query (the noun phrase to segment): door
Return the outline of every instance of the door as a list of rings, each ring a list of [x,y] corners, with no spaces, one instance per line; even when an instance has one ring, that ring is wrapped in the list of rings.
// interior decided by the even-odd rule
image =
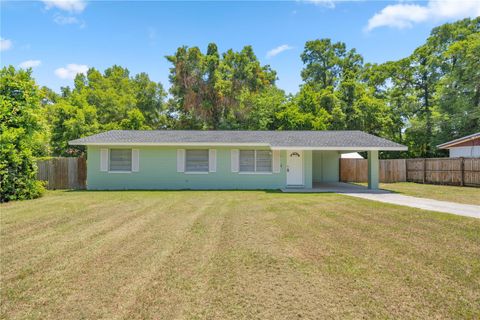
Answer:
[[[287,150],[287,164],[286,168],[287,172],[287,185],[292,186],[298,186],[303,185],[303,152],[295,150]]]

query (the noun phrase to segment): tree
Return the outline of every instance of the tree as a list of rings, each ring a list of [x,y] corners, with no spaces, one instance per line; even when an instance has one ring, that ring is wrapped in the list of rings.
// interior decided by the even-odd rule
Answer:
[[[103,74],[92,67],[86,74],[78,74],[75,79],[73,88],[62,88],[62,97],[56,97],[49,94],[50,99],[47,105],[49,121],[51,125],[51,145],[53,149],[53,154],[67,156],[78,155],[84,152],[84,147],[78,146],[69,146],[67,141],[102,131],[117,129],[151,129],[164,128],[170,124],[170,120],[166,113],[166,105],[164,101],[166,94],[161,84],[151,81],[146,73],[141,73],[131,77],[128,69],[115,65],[105,70]]]
[[[97,120],[97,113],[95,108],[79,97],[76,99],[72,98],[70,101],[62,100],[49,107],[49,117],[51,124],[51,144],[54,155],[62,156],[77,156],[83,153],[86,149],[82,146],[72,146],[68,145],[68,141],[99,132],[99,124]]]
[[[139,73],[131,81],[133,82],[134,92],[136,101],[134,110],[138,110],[145,119],[145,127],[156,129],[164,125],[162,114],[165,109],[164,101],[167,95],[161,83],[156,83],[150,80],[148,74],[144,73]]]
[[[41,95],[38,87],[31,76],[31,70],[17,70],[12,66],[2,68],[0,72],[0,155],[0,202],[15,200],[32,199],[40,196],[44,190],[42,183],[36,180],[37,169],[35,159],[35,148],[40,132],[45,129],[42,117]]]
[[[178,48],[175,54],[165,58],[174,65],[170,69],[170,81],[172,85],[170,89],[172,96],[170,103],[174,112],[179,114],[180,127],[208,129],[231,129],[243,127],[245,122],[249,122],[249,116],[248,111],[242,103],[249,94],[253,96],[273,86],[277,74],[267,66],[261,66],[250,45],[245,47],[239,52],[229,50],[220,56],[216,45],[212,43],[208,45],[207,54],[203,54],[197,47],[184,47]]]
[[[289,118],[306,119],[316,119],[312,123],[312,128],[321,129],[355,129],[377,134],[388,134],[392,123],[391,111],[382,99],[375,96],[375,88],[369,80],[367,73],[374,74],[372,65],[364,66],[362,56],[353,49],[347,50],[346,45],[341,42],[334,43],[329,39],[322,39],[307,42],[301,57],[305,66],[302,71],[302,77],[304,82],[295,100],[300,112],[309,113],[313,117],[298,117],[297,113],[287,108]]]
[[[133,130],[148,130],[149,128],[145,123],[145,118],[141,111],[138,109],[132,109],[127,112],[127,118],[122,120],[120,124],[120,125],[122,129]]]
[[[283,130],[327,130],[332,117],[330,115],[325,109],[320,109],[315,114],[310,112],[302,112],[298,105],[298,97],[294,97],[285,104],[280,111],[276,113],[276,124],[278,129]]]
[[[393,111],[395,121],[402,119],[404,124],[403,128],[396,129],[401,142],[409,144],[409,155],[425,157],[443,155],[442,151],[437,149],[436,144],[478,131],[478,101],[475,101],[475,96],[479,91],[477,85],[479,81],[478,36],[480,29],[480,18],[462,20],[433,29],[425,44],[416,49],[409,57],[396,62],[390,62],[384,66],[392,71],[389,77],[385,78],[385,83],[389,83],[385,97],[387,103]]]
[[[305,66],[301,73],[302,79],[307,83],[312,83],[316,85],[320,88],[324,89],[330,86],[335,87],[337,86],[342,70],[342,59],[345,55],[346,51],[346,47],[344,43],[338,42],[332,44],[331,39],[323,39],[306,42],[304,50],[300,57]]]
[[[441,116],[439,124],[439,133],[435,143],[439,143],[464,136],[479,131],[480,125],[480,33],[476,33],[470,35],[464,40],[452,44],[444,54],[445,59],[450,62],[449,72],[443,77],[439,83],[438,94],[438,112]]]
[[[241,113],[248,115],[244,121],[240,123],[239,129],[250,130],[272,130],[276,129],[276,113],[281,110],[287,99],[283,91],[273,86],[270,87],[265,89],[258,93],[253,93],[247,90],[244,90],[239,97],[239,109],[243,111]]]

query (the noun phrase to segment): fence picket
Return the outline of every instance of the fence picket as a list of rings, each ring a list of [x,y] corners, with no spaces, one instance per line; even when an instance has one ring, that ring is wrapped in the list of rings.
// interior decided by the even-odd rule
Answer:
[[[37,163],[38,168],[37,175],[37,179],[43,181],[47,181],[47,189],[55,190],[56,189],[86,189],[86,162],[85,157],[58,157],[46,160],[38,160]]]
[[[407,181],[412,182],[434,184],[476,186],[480,187],[480,158],[418,158],[416,159],[392,159],[380,160],[380,182],[403,182]],[[367,159],[340,159],[340,177],[342,182],[367,182],[368,178]]]

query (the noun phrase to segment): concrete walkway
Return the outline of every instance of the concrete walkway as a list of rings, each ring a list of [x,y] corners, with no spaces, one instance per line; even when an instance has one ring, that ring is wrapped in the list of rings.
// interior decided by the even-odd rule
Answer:
[[[416,197],[392,193],[341,193],[346,195],[370,200],[406,206],[428,210],[447,213],[469,217],[480,218],[480,206],[456,203]]]
[[[338,183],[325,183],[316,185],[311,189],[299,189],[291,188],[282,189],[283,192],[294,193],[317,193],[328,192],[337,193],[360,198],[399,205],[412,207],[427,210],[447,213],[469,217],[480,218],[480,206],[457,203],[410,196],[389,192],[389,191],[380,189],[376,190],[371,190],[363,186],[340,182]]]

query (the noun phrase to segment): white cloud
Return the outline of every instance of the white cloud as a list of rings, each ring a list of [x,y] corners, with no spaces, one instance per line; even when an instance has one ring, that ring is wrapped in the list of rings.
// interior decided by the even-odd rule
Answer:
[[[55,15],[54,20],[55,23],[62,25],[71,24],[75,24],[79,23],[79,20],[75,17],[69,16]]]
[[[331,9],[335,8],[336,4],[336,3],[345,2],[349,2],[364,1],[362,0],[296,0],[298,1],[302,1],[307,3],[311,3],[316,5],[325,7]]]
[[[12,41],[7,39],[4,39],[0,37],[0,51],[5,51],[11,49],[13,45]]]
[[[45,3],[46,9],[56,8],[62,10],[72,13],[79,13],[83,11],[86,7],[87,3],[85,0],[43,0],[41,1]]]
[[[335,6],[335,2],[339,0],[305,0],[305,2],[307,2],[322,6],[329,8],[334,8]]]
[[[267,52],[266,56],[268,57],[266,58],[270,58],[274,57],[279,54],[285,51],[293,49],[294,48],[286,44],[282,45],[281,45]]]
[[[419,23],[431,20],[437,20],[459,19],[469,17],[476,17],[480,15],[480,1],[456,0],[429,0],[426,5],[410,4],[401,3],[387,6],[370,18],[365,30],[370,31],[379,27],[392,27],[401,29],[412,27],[415,23]]]
[[[40,60],[26,60],[18,65],[19,67],[24,69],[37,67],[38,66],[42,63],[41,62]]]
[[[81,73],[86,74],[89,68],[87,65],[72,64],[68,64],[66,67],[62,67],[55,70],[55,75],[62,79],[74,79],[77,74]]]
[[[76,24],[80,25],[80,29],[81,28],[85,27],[85,23],[84,21],[72,16],[68,16],[58,15],[58,14],[54,16],[54,22],[60,25],[67,25]]]

